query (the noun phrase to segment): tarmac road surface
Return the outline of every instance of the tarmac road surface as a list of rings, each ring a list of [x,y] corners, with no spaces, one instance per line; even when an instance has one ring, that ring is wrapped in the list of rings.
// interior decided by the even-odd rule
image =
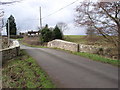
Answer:
[[[75,55],[65,52],[61,50],[58,50],[46,48],[37,48],[29,47],[22,45],[21,44],[21,48],[26,50],[27,53],[35,59],[40,66],[50,77],[56,85],[57,87],[64,88],[118,88],[118,67],[113,66],[108,64],[100,63],[102,62],[93,61],[89,59],[85,58]]]

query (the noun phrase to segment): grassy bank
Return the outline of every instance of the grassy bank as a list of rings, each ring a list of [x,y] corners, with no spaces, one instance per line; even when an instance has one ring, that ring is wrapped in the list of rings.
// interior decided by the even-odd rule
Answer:
[[[23,45],[31,47],[42,48],[48,48],[46,46],[38,45],[31,45],[27,43],[22,41],[23,40],[19,40],[19,42]]]
[[[98,61],[103,63],[110,64],[116,66],[120,66],[120,62],[117,60],[115,60],[103,57],[99,55],[95,54],[86,53],[78,52],[71,52],[76,55],[77,55],[91,59],[95,61]]]
[[[8,61],[3,67],[2,74],[3,72],[2,78],[3,82],[2,80],[3,88],[54,88],[55,86],[50,80],[46,73],[38,66],[34,59],[29,56],[25,53],[26,52],[22,50],[20,56],[15,59]]]
[[[58,48],[53,48],[55,49],[64,51],[72,54],[84,57],[92,60],[104,63],[109,64],[116,66],[120,66],[120,64],[119,60],[115,60],[108,58],[106,58],[102,56],[95,54],[88,53],[80,52],[73,52],[66,50]]]

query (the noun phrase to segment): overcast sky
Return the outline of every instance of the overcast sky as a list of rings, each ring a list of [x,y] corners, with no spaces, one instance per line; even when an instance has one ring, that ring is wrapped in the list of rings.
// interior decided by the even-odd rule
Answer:
[[[17,28],[22,32],[24,32],[28,30],[37,30],[37,28],[39,25],[39,8],[41,5],[42,13],[42,25],[48,24],[50,26],[48,27],[53,27],[59,22],[66,22],[64,23],[68,24],[69,30],[66,30],[64,33],[64,34],[69,35],[81,35],[85,34],[85,28],[83,27],[80,28],[76,27],[75,26],[74,20],[75,16],[75,9],[78,4],[79,6],[79,2],[83,1],[81,0],[77,0],[79,1],[73,0],[24,0],[21,2],[10,5],[0,6],[4,9],[5,13],[4,18],[7,18],[11,15],[13,15],[15,18],[17,24]],[[60,9],[66,6],[67,5],[71,4],[73,2],[75,1],[77,2],[67,7],[56,13],[53,12],[55,12]],[[47,15],[50,15],[52,13],[54,13],[50,16]],[[9,1],[11,0],[7,0],[5,1]],[[5,33],[5,29],[4,32],[2,33]],[[6,0],[2,0],[4,1]]]

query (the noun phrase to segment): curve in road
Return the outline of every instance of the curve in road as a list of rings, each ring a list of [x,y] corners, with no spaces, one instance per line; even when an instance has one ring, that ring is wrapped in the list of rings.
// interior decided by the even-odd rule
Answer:
[[[75,55],[65,52],[61,50],[58,50],[46,48],[37,48],[29,47],[22,45],[21,44],[21,48],[26,50],[28,54],[34,58],[40,66],[41,67],[43,68],[53,81],[54,83],[55,81],[56,86],[62,88],[118,88],[118,68],[114,66],[107,64],[102,63],[90,60],[90,59],[85,58]]]

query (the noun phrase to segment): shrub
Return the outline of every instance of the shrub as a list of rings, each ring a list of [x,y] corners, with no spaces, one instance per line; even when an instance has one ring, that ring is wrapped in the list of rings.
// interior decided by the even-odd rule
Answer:
[[[49,29],[47,23],[45,27],[45,29],[44,27],[41,31],[41,33],[40,37],[41,43],[48,42],[51,40],[52,40],[52,31]]]

